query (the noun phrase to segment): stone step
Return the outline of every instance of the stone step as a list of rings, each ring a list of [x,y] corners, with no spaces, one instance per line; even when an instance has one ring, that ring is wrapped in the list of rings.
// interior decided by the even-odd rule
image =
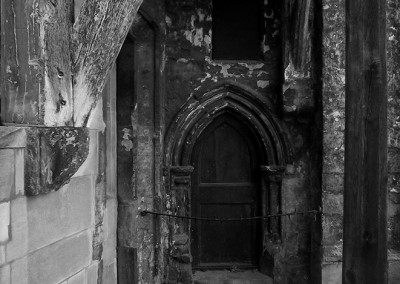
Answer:
[[[226,270],[211,270],[207,271],[196,271],[194,274],[194,283],[197,284],[273,284],[273,279],[263,274],[258,271],[242,271],[234,272]]]

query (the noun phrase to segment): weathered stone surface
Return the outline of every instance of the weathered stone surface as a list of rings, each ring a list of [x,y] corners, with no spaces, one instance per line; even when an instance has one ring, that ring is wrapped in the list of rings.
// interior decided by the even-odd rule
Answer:
[[[2,170],[7,175],[9,179],[13,178],[13,188],[15,184],[15,193],[13,189],[12,194],[20,195],[24,189],[27,195],[36,195],[42,193],[47,193],[54,190],[58,190],[62,185],[66,184],[73,175],[86,159],[88,152],[88,130],[83,128],[75,128],[15,127],[8,127],[0,126],[0,148],[8,147],[15,148],[15,161],[8,161],[3,165],[14,165],[8,167],[8,171],[15,170],[15,174],[11,175],[7,172]],[[5,182],[0,174],[0,187]],[[7,195],[7,189],[0,192]],[[12,150],[1,150],[2,152]]]
[[[22,148],[26,147],[26,133],[25,128],[10,126],[0,126],[0,149],[15,148]]]
[[[323,245],[334,245],[342,242],[343,238],[343,217],[340,215],[324,215],[322,219],[322,228],[324,233],[322,243],[323,241]]]
[[[312,115],[315,109],[315,102],[314,93],[312,87],[312,83],[310,78],[302,79],[296,79],[290,82],[285,82],[283,97],[283,106],[285,115],[298,115],[303,116],[307,115]]]
[[[400,283],[400,261],[389,261],[388,270],[389,279],[388,283],[391,284],[395,284]]]
[[[61,239],[81,231],[90,227],[92,223],[93,208],[93,194],[92,181],[90,176],[73,178],[70,183],[59,191],[41,197],[29,198],[24,197],[16,199],[11,202],[11,216],[12,220],[11,229],[11,240],[7,245],[7,261],[17,258],[37,249],[55,242]]]
[[[344,174],[340,173],[338,174],[323,174],[322,183],[323,191],[328,193],[341,194],[343,193],[343,189],[344,183],[343,185],[344,179]]]
[[[15,156],[15,190],[14,194],[17,196],[25,194],[24,193],[25,185],[24,181],[25,167],[25,149],[21,148],[14,150]]]
[[[136,248],[138,240],[137,239],[137,219],[138,213],[136,204],[120,204],[118,207],[118,246]],[[125,226],[121,224],[130,224]]]
[[[107,199],[105,212],[104,219],[104,240],[103,261],[104,265],[108,265],[111,263],[115,262],[116,258],[116,239],[117,237],[115,233],[117,229],[117,199]]]
[[[342,253],[343,247],[342,242],[332,246],[324,246],[323,251],[323,261],[326,262],[340,262],[342,258]]]
[[[186,245],[188,243],[189,239],[188,235],[186,234],[177,234],[179,235],[174,235],[173,238],[173,245],[179,246],[180,245]]]
[[[120,284],[124,284],[137,283],[138,277],[138,270],[137,249],[135,248],[125,247],[119,246],[117,252],[118,262],[117,260],[118,268],[118,280]]]
[[[96,175],[98,172],[99,155],[98,140],[99,134],[97,130],[94,130],[90,129],[89,132],[89,137],[88,154],[86,159],[82,165],[79,168],[74,175],[75,176],[92,175]]]
[[[96,261],[92,263],[86,270],[87,284],[97,284],[98,282],[98,267],[99,269],[98,262]]]
[[[70,278],[69,278],[67,283],[70,284],[87,284],[86,281],[86,270],[82,270],[76,274]]]
[[[12,275],[13,283],[24,284],[32,283],[51,284],[60,282],[81,270],[89,265],[91,257],[90,245],[91,235],[89,230],[60,241],[38,250],[31,254],[12,263]]]
[[[0,201],[9,200],[11,192],[15,191],[14,190],[15,182],[15,166],[14,149],[0,149],[0,162],[1,160],[0,167]]]
[[[395,213],[393,215],[389,216],[388,217],[388,248],[391,249],[395,250],[400,251],[400,209],[397,209]]]
[[[323,212],[329,215],[330,214],[335,214],[342,215],[343,213],[343,195],[341,194],[336,194],[324,193],[323,196],[322,204],[322,208]]]
[[[0,245],[0,266],[2,266],[5,262],[6,258],[5,251],[5,247],[4,245]]]
[[[27,213],[27,202],[26,197],[21,197],[11,201],[11,212],[12,224],[10,224],[11,238],[10,242],[6,244],[6,261],[9,262],[16,259],[21,257],[27,254],[28,250],[28,236]]]
[[[103,278],[103,282],[101,283],[105,283],[116,284],[117,282],[117,263],[115,262],[114,262],[104,266]],[[119,283],[124,284],[124,282],[118,282]],[[134,282],[129,282],[132,283],[136,283]]]
[[[6,265],[1,267],[0,268],[0,283],[5,284],[11,284],[11,267],[10,265]],[[23,284],[25,283],[20,283]]]
[[[9,240],[9,235],[10,235],[9,231],[10,221],[10,202],[2,202],[4,203],[0,203],[0,243],[3,243]]]
[[[322,74],[323,134],[323,149],[322,182],[323,190],[322,194],[323,204],[323,213],[325,213],[325,209],[331,212],[342,214],[341,210],[343,187],[344,159],[344,139],[345,63],[345,25],[344,0],[338,0],[328,1],[324,0],[321,4],[322,21],[323,25],[322,38],[323,49],[322,54],[323,67]],[[330,212],[327,216],[323,216],[322,223],[322,242],[323,256],[322,277],[323,283],[341,283],[341,265],[329,263],[326,261],[341,261],[342,249],[341,245],[342,231],[342,223],[340,216],[329,216]],[[333,196],[334,200],[330,200]]]
[[[325,284],[341,284],[342,282],[342,266],[341,262],[336,262],[338,263],[328,263],[323,265],[322,268],[322,283]]]

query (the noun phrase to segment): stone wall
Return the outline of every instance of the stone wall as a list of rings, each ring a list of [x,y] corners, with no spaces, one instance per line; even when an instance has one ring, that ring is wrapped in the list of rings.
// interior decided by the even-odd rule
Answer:
[[[181,107],[198,104],[204,94],[214,89],[228,85],[237,86],[266,99],[270,102],[271,112],[285,128],[291,144],[291,162],[286,167],[285,174],[281,182],[281,211],[288,212],[318,209],[316,203],[312,201],[313,191],[311,187],[313,176],[310,174],[317,165],[311,159],[313,144],[314,114],[315,108],[313,94],[307,91],[313,83],[310,77],[289,86],[294,90],[289,90],[286,94],[284,103],[282,97],[283,66],[282,57],[282,30],[281,20],[282,6],[280,1],[265,1],[264,9],[263,56],[259,61],[234,61],[212,60],[212,12],[211,1],[187,0],[189,1],[166,1],[166,23],[167,27],[166,48],[166,128],[171,127],[179,118]],[[264,235],[264,251],[274,256],[275,260],[274,274],[276,283],[290,283],[286,281],[309,283],[311,276],[310,266],[311,256],[310,225],[314,220],[314,216],[298,216],[290,219],[282,218],[282,238],[278,243],[270,240]],[[287,70],[295,77],[297,73],[292,64]],[[167,210],[174,212],[169,199],[167,195]],[[179,231],[179,226],[172,224],[173,230]]]
[[[400,5],[398,1],[390,0],[387,3],[387,58],[388,102],[388,210],[387,214],[388,222],[388,249],[389,275],[390,283],[398,283],[400,280],[400,185],[399,181],[400,177],[400,108],[400,99],[399,95],[400,87],[400,52],[399,48],[400,42]]]
[[[0,283],[61,283],[97,283],[99,261],[92,259],[92,243],[94,226],[94,208],[95,184],[94,173],[84,172],[75,175],[68,184],[56,192],[28,198],[24,193],[24,157],[26,153],[23,145],[13,145],[17,147],[0,149],[1,162],[0,179],[0,192],[2,193],[0,203],[1,212],[0,245]],[[94,155],[86,161],[92,162]],[[97,151],[91,147],[93,152]]]
[[[324,215],[322,221],[323,236],[322,237],[323,254],[322,263],[322,283],[341,283],[341,262],[343,239],[343,231],[342,227],[343,213],[343,189],[344,167],[344,116],[345,76],[345,20],[344,1],[340,0],[334,0],[332,1],[323,1],[322,11],[323,15],[323,29],[322,33],[323,45],[323,72],[322,76],[323,84],[323,161],[322,184],[322,207]]]

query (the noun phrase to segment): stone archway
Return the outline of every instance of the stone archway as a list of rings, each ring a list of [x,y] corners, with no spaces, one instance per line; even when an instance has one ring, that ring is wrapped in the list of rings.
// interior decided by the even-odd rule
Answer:
[[[191,216],[191,177],[193,170],[191,162],[193,152],[197,140],[208,126],[219,117],[229,114],[236,116],[252,131],[260,144],[261,154],[261,166],[262,178],[261,182],[262,215],[272,214],[280,212],[281,196],[280,192],[281,180],[285,166],[291,159],[290,147],[284,128],[274,113],[272,105],[267,99],[249,90],[233,84],[224,84],[186,103],[183,107],[170,127],[166,136],[165,161],[168,176],[166,186],[166,208],[170,213],[183,216]],[[170,234],[169,238],[170,252],[167,259],[169,280],[183,281],[191,277],[191,265],[192,257],[190,251],[190,221],[181,219],[171,220],[172,224],[168,224]],[[262,239],[279,239],[281,234],[280,220],[262,222]],[[261,261],[261,271],[272,275],[273,263],[273,258],[265,248],[265,242]]]

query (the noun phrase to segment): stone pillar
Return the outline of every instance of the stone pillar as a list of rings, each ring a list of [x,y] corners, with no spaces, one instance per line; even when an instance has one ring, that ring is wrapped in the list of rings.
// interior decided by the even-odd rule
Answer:
[[[281,217],[273,217],[275,218],[263,219],[263,250],[261,260],[261,270],[262,272],[271,276],[275,279],[281,279],[280,274],[284,271],[281,264],[281,255],[280,257],[281,249],[282,227]],[[274,165],[271,166],[261,165],[262,181],[262,212],[263,216],[282,213],[282,199],[281,188],[283,175],[286,167],[282,166]]]

